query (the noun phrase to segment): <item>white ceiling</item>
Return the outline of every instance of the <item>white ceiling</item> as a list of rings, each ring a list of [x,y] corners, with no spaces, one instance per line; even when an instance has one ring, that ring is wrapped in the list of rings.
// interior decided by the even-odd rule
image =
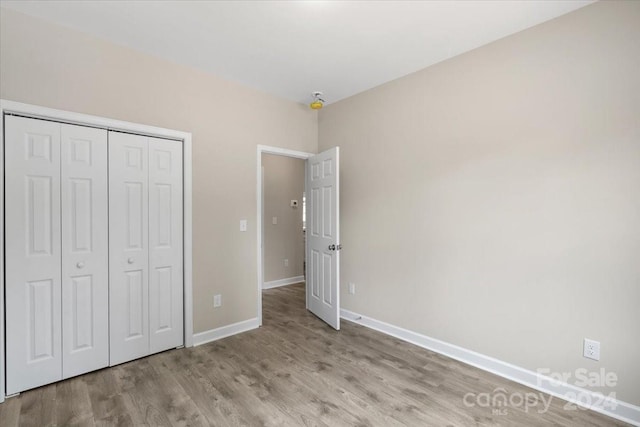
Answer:
[[[2,6],[85,32],[134,49],[205,70],[212,73],[294,101],[309,103],[312,91],[323,91],[327,102],[334,102],[582,7],[592,2],[579,0],[499,1],[3,1]]]

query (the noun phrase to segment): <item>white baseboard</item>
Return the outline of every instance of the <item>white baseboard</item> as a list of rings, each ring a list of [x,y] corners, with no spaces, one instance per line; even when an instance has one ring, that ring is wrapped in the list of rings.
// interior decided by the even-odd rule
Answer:
[[[262,289],[268,289],[299,283],[305,281],[304,276],[297,276],[294,277],[282,279],[266,282],[263,283]]]
[[[540,375],[536,372],[436,339],[371,318],[343,309],[340,311],[341,318],[400,339],[418,346],[444,355],[467,364],[489,372],[553,396],[631,424],[640,427],[640,407],[629,403],[609,398],[603,398],[601,394],[544,376]],[[586,406],[585,401],[595,402]],[[585,396],[589,399],[577,400]]]
[[[193,339],[193,345],[197,346],[221,339],[260,327],[258,318],[250,319],[232,324],[218,328],[194,334]]]

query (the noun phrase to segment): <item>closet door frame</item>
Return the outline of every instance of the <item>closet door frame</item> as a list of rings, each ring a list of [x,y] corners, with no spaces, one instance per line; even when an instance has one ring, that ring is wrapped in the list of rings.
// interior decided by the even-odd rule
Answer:
[[[193,269],[192,264],[192,138],[191,133],[88,115],[0,99],[0,186],[2,193],[0,200],[0,335],[0,404],[5,400],[5,374],[4,295],[5,284],[4,245],[5,240],[4,231],[4,120],[5,115],[15,115],[38,119],[50,120],[70,124],[100,128],[108,130],[132,133],[148,136],[181,141],[183,148],[183,238],[184,328],[184,347],[193,347],[193,309],[192,286]]]

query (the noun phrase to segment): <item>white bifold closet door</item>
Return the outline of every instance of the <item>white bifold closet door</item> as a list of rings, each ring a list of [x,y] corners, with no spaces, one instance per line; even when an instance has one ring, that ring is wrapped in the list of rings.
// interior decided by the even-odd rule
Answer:
[[[6,378],[8,395],[62,379],[61,279],[60,186],[60,124],[51,122],[8,116],[5,119],[5,146],[6,296]]]
[[[183,195],[182,142],[148,137],[149,145],[149,296],[150,353],[154,353],[166,350],[183,344],[183,230]]]
[[[178,346],[183,345],[183,292],[182,217],[182,146],[181,142],[115,132],[109,132],[109,184],[110,202],[109,206],[110,296],[110,364],[114,365]]]
[[[5,121],[5,178],[6,282],[6,333],[7,394],[15,393],[103,367],[108,365],[107,188],[106,131],[28,118],[6,116]]]
[[[146,137],[129,134],[109,132],[109,185],[110,203],[109,207],[110,297],[110,365],[117,364],[149,354],[148,311],[148,145]]]
[[[107,142],[107,130],[101,129],[61,124],[61,163],[62,281],[63,379],[109,366],[108,306],[108,211]]]

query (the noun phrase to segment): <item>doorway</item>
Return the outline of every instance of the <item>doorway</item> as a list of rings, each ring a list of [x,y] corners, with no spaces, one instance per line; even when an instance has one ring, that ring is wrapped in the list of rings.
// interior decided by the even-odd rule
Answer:
[[[258,313],[259,324],[262,325],[262,293],[263,289],[301,282],[304,277],[305,246],[302,217],[303,213],[303,197],[305,184],[306,160],[315,154],[259,145],[257,151],[257,235]],[[277,186],[282,183],[280,192],[266,201],[265,197],[274,193],[268,186]],[[308,309],[308,297],[305,304]],[[271,250],[267,256],[266,250]]]
[[[305,207],[304,192],[305,160],[291,157],[268,154],[262,154],[263,185],[263,231],[262,235],[263,243],[263,290],[304,282],[305,246]]]

